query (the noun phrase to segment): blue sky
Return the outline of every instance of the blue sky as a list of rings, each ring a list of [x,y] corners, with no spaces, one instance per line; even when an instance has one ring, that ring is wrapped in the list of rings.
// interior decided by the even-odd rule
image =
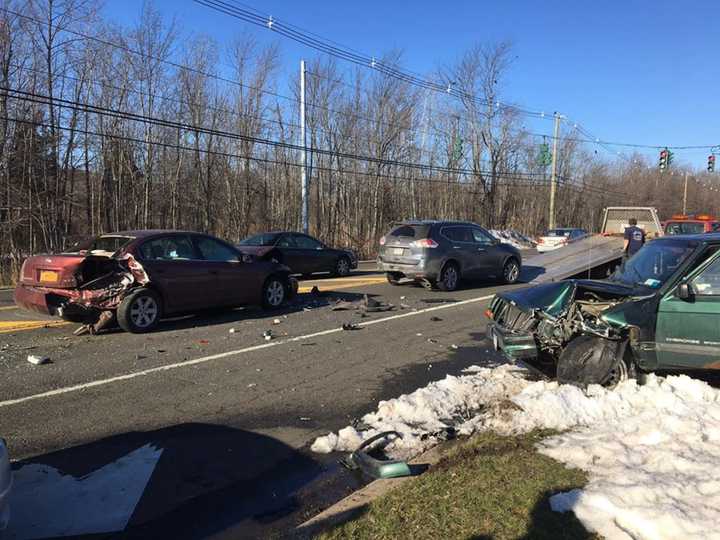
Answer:
[[[359,2],[338,1],[244,0],[251,7],[367,54],[381,56],[385,50],[402,49],[404,69],[427,74],[442,63],[452,62],[474,43],[511,40],[516,57],[505,82],[506,100],[549,113],[556,110],[578,121],[599,138],[613,141],[660,145],[693,145],[720,144],[720,110],[718,97],[720,86],[720,13],[715,2],[608,0],[593,2],[578,0],[480,0],[459,2],[366,0]],[[285,71],[297,70],[299,59],[315,56],[314,51],[261,29],[223,15],[189,0],[155,0],[154,4],[163,14],[176,17],[184,34],[207,33],[222,42],[241,31],[256,33],[261,40],[279,39]],[[137,20],[143,0],[106,0],[105,14],[122,24]],[[707,150],[676,151],[677,160],[701,169],[706,165]],[[550,121],[530,121],[527,125],[535,131],[551,133]],[[656,151],[642,151],[655,160]]]

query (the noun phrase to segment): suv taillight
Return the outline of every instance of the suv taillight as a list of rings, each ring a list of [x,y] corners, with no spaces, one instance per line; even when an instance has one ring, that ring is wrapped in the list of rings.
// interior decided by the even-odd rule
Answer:
[[[382,236],[379,241],[379,244],[382,246],[384,246],[386,242],[386,240],[385,236]]]
[[[428,238],[420,239],[414,241],[410,244],[412,247],[429,248],[436,248],[439,244],[432,239]]]

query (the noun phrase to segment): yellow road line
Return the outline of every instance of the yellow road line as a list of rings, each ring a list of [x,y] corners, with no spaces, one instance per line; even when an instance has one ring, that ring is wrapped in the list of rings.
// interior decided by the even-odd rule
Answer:
[[[13,306],[4,306],[0,307],[0,311],[11,310],[18,309],[17,306],[11,305]]]
[[[316,282],[311,285],[304,285],[299,287],[298,292],[303,293],[311,291],[313,286],[317,286],[320,291],[331,291],[341,289],[353,288],[368,285],[386,282],[386,277],[377,278],[354,281],[349,280],[345,280],[341,282]]]
[[[48,328],[64,326],[71,323],[64,321],[30,320],[32,321],[0,321],[0,334],[22,331],[35,330],[41,328]]]

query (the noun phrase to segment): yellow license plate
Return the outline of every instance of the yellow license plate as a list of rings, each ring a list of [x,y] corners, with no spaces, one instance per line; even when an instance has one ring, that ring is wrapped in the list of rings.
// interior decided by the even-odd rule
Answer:
[[[58,280],[58,272],[54,271],[53,271],[44,270],[40,271],[40,281],[43,282],[57,282]]]

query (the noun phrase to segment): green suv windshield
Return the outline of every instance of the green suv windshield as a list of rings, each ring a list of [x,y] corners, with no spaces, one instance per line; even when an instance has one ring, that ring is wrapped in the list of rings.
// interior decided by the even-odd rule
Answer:
[[[620,269],[610,279],[632,286],[641,286],[653,289],[660,288],[682,263],[697,247],[697,242],[689,242],[685,240],[671,241],[663,240],[648,243],[636,254],[622,265]]]

